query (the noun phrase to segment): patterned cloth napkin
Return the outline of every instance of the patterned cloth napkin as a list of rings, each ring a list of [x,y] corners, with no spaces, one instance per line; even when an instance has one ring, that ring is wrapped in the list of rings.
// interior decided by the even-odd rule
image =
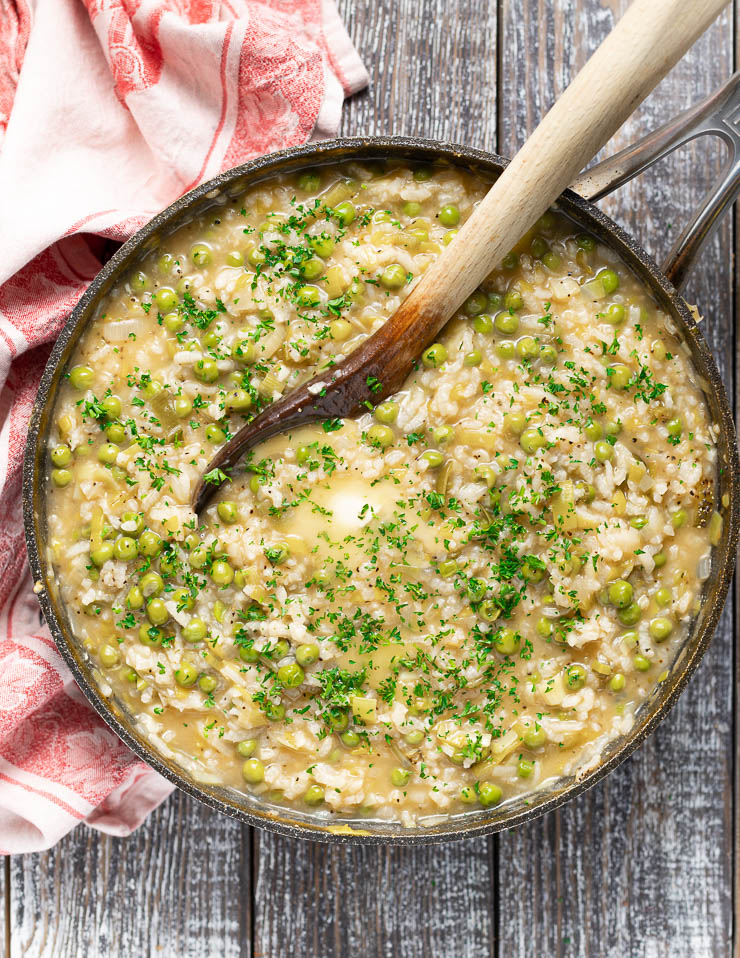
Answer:
[[[30,410],[51,345],[75,303],[102,265],[99,258],[105,239],[123,240],[176,197],[206,179],[253,156],[336,133],[344,97],[365,86],[369,79],[330,0],[0,0],[0,321],[0,853],[39,851],[52,845],[81,821],[114,835],[128,835],[171,790],[171,786],[137,759],[85,703],[41,621],[28,570],[22,527],[21,462]]]

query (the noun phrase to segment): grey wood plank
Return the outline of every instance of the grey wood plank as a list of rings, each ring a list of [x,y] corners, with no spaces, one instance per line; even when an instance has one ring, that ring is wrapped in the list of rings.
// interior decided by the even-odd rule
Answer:
[[[425,956],[453,956],[457,958],[487,958],[494,955],[489,883],[491,874],[490,843],[486,840],[419,848],[363,846],[333,846],[287,840],[256,830],[255,862],[257,875],[255,885],[255,955],[276,958],[299,956],[360,956],[364,958],[421,958]]]
[[[491,842],[487,841],[415,849],[331,846],[289,841],[262,831],[256,834],[255,927],[255,954],[278,958],[294,955],[418,958],[441,955],[476,958],[494,954]],[[345,109],[341,133],[348,135],[400,133],[450,139],[493,150],[496,141],[496,3],[491,0],[387,0],[373,4],[341,0],[340,10],[371,74],[371,89],[355,97]]]
[[[703,664],[674,711],[637,754],[600,785],[564,809],[499,839],[500,947],[501,955],[636,956],[721,956],[730,954],[732,927],[732,649],[733,611],[730,603]],[[512,153],[614,21],[613,14],[626,8],[626,2],[503,0],[501,31],[504,58],[499,103],[499,133],[502,153]],[[684,150],[604,202],[602,206],[661,260],[690,211],[719,170],[719,148],[709,140]],[[707,93],[732,71],[732,23],[728,12],[649,99],[607,150],[621,147]],[[685,294],[706,314],[705,331],[721,366],[728,389],[732,390],[734,341],[731,222],[727,221],[703,254]]]
[[[213,812],[178,791],[129,839],[110,839],[82,826],[47,853],[15,857],[11,861],[10,919],[13,927],[10,956],[39,958],[143,958],[154,955],[183,958],[251,958],[251,863],[249,829]]]

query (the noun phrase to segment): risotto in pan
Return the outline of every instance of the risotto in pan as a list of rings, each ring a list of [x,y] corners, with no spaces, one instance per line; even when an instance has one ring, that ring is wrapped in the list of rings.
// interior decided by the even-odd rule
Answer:
[[[692,363],[668,319],[615,255],[555,210],[545,215],[427,347],[401,391],[352,420],[329,420],[267,441],[227,478],[199,520],[189,506],[192,489],[218,447],[266,405],[353,350],[392,314],[483,196],[488,184],[460,168],[365,164],[329,167],[263,181],[233,201],[218,198],[208,212],[170,235],[107,297],[68,368],[49,447],[50,554],[77,638],[92,658],[102,693],[124,700],[144,737],[196,781],[233,787],[330,817],[363,817],[417,824],[471,807],[490,807],[597,765],[607,743],[629,730],[639,705],[664,677],[695,615],[722,525],[715,500],[716,437]]]

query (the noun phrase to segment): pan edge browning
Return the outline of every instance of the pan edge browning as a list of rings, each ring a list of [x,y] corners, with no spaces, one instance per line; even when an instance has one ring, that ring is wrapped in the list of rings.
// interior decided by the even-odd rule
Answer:
[[[706,586],[702,606],[668,679],[656,688],[639,712],[629,735],[610,744],[598,766],[578,780],[561,780],[556,787],[534,792],[526,806],[521,800],[498,810],[471,812],[451,817],[441,824],[410,829],[395,823],[318,822],[309,815],[282,809],[279,814],[250,800],[248,796],[222,788],[197,785],[166,760],[134,730],[131,718],[102,695],[91,673],[91,665],[78,648],[56,592],[52,568],[45,553],[46,507],[42,479],[49,416],[69,357],[94,314],[97,304],[118,278],[164,234],[225,193],[240,192],[248,185],[274,174],[351,159],[399,158],[420,161],[441,160],[476,169],[489,176],[499,173],[507,161],[500,157],[464,147],[413,138],[357,138],[295,148],[255,160],[221,175],[180,198],[124,244],[94,280],[67,322],[50,356],[32,413],[25,456],[23,484],[24,523],[33,578],[42,587],[38,598],[59,650],[92,706],[134,752],[174,784],[212,808],[246,822],[287,835],[324,841],[415,844],[439,842],[476,836],[521,824],[561,805],[601,779],[637,747],[671,708],[706,650],[721,613],[733,571],[740,515],[737,486],[738,456],[732,415],[714,359],[686,304],[646,253],[603,213],[575,194],[567,191],[559,201],[563,211],[611,247],[650,290],[661,308],[674,318],[690,350],[696,370],[707,383],[706,397],[712,421],[718,424],[720,496],[728,496],[722,540],[714,555],[712,575]]]

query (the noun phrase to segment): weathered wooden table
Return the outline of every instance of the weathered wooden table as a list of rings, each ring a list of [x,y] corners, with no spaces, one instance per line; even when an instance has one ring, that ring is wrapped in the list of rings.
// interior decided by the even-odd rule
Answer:
[[[736,769],[734,604],[731,599],[707,656],[671,716],[639,751],[605,781],[565,808],[518,830],[492,838],[416,849],[332,846],[287,840],[242,826],[176,792],[129,840],[110,840],[82,827],[50,852],[5,861],[3,921],[7,956],[203,958],[325,958],[534,956],[721,958],[736,948]],[[626,0],[341,0],[342,13],[372,76],[372,86],[345,107],[342,133],[408,133],[447,139],[511,155],[626,6]],[[690,211],[720,168],[719,146],[700,140],[602,204],[660,260]],[[735,22],[730,8],[626,126],[611,148],[621,146],[709,92],[733,71]],[[702,256],[686,294],[706,315],[705,330],[732,394],[736,377],[734,227],[728,219]]]

